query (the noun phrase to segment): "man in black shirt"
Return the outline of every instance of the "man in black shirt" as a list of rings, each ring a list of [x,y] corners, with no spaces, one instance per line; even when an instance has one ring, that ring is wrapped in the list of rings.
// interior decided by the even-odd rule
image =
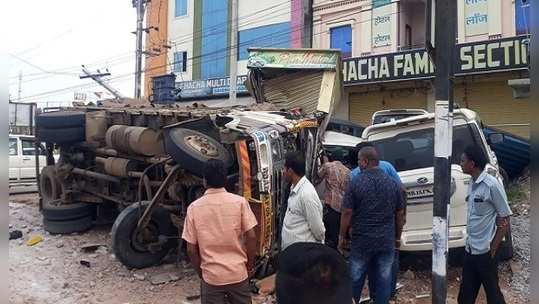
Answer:
[[[396,242],[400,237],[404,223],[404,200],[399,185],[378,167],[379,159],[377,152],[373,147],[365,147],[359,151],[359,164],[362,174],[353,178],[350,182],[343,199],[340,234],[339,239],[339,249],[342,253],[347,232],[352,224],[350,262],[354,299],[359,303],[367,271],[372,266],[376,275],[376,303],[388,303],[391,295],[391,274]]]

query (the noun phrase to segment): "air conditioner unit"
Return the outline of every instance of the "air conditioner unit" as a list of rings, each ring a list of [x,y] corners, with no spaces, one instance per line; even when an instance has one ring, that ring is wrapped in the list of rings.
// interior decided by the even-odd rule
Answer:
[[[512,79],[508,80],[508,85],[512,88],[513,92],[513,98],[518,99],[524,98],[528,98],[530,95],[530,80],[529,78],[525,78],[523,79]]]

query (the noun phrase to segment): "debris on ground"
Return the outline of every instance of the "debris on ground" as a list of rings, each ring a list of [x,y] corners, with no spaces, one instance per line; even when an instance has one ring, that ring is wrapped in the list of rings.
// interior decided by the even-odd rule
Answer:
[[[40,235],[34,235],[30,237],[27,242],[26,241],[27,246],[33,246],[43,241],[43,237]]]
[[[84,260],[80,260],[80,264],[84,266],[89,268],[91,267],[91,263],[88,261]]]
[[[272,294],[275,290],[275,281],[276,275],[274,274],[267,277],[256,282],[255,285],[257,287],[259,295],[267,295]]]
[[[9,240],[13,240],[17,239],[22,238],[23,234],[22,235],[22,231],[18,230],[14,230],[9,232]]]
[[[169,272],[165,273],[162,273],[151,276],[150,279],[149,279],[152,285],[157,285],[164,284],[169,282],[176,281],[180,280],[181,278],[177,273]]]
[[[86,253],[92,253],[97,251],[101,247],[105,247],[106,249],[106,246],[102,244],[88,244],[90,245],[85,245],[80,248],[81,252]]]
[[[403,275],[404,278],[410,280],[416,279],[415,278],[415,274],[411,270],[407,270]]]

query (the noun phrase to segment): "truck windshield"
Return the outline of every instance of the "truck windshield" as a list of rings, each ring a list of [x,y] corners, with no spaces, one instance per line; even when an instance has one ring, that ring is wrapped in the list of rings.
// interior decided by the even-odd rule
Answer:
[[[380,155],[380,159],[387,161],[393,164],[397,171],[404,171],[432,167],[434,158],[434,128],[428,128],[399,134],[393,137],[375,141],[373,143]],[[479,144],[479,134],[473,131],[471,125],[454,126],[453,141],[451,164],[459,164],[461,155],[467,145],[475,145]],[[486,153],[483,148],[483,153]]]

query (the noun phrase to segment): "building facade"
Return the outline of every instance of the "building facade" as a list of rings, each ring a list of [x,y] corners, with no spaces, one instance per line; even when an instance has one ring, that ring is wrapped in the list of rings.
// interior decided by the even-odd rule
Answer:
[[[432,84],[434,68],[425,47],[428,26],[434,34],[434,7],[429,5],[428,0],[313,0],[313,48],[336,48],[342,50],[345,96],[337,112],[338,117],[356,122],[365,126],[370,124],[372,115],[375,111],[394,108],[419,108],[433,111],[435,102]],[[456,75],[454,97],[456,105],[477,111],[485,124],[507,131],[529,139],[529,102],[525,99],[515,99],[508,81],[528,77],[527,51],[529,14],[529,0],[458,0],[458,28],[454,64]]]
[[[188,101],[212,98],[227,98],[229,87],[229,73],[231,61],[230,52],[232,1],[228,0],[151,0],[147,13],[148,26],[158,27],[159,31],[150,31],[145,45],[151,45],[162,44],[167,46],[160,48],[160,54],[146,59],[146,70],[150,70],[145,79],[147,92],[151,92],[151,77],[173,72],[176,76],[176,86],[181,89],[182,100]],[[252,46],[261,47],[310,47],[311,39],[310,0],[259,0],[255,1],[245,0],[237,0],[238,32],[233,34],[237,36],[235,48],[237,56],[238,96],[245,96],[247,91],[243,84],[246,74],[247,48]]]

